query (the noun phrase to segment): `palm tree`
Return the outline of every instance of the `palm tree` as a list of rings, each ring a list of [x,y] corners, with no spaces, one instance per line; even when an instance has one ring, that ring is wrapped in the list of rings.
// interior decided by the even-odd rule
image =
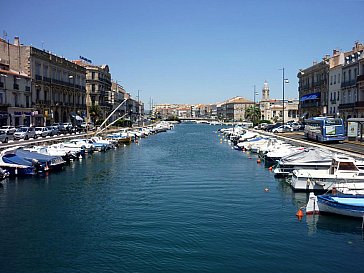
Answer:
[[[100,109],[99,105],[94,105],[90,107],[89,111],[92,122],[95,124],[102,115],[101,109]]]
[[[249,106],[245,111],[245,118],[249,120],[253,121],[253,123],[256,123],[259,118],[261,114],[261,113],[259,108],[255,106]]]

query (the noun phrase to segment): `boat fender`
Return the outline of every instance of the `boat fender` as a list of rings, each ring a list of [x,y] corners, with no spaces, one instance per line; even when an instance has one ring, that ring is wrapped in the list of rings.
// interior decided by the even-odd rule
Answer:
[[[304,215],[301,208],[300,207],[296,214],[297,217],[300,221],[302,219]]]

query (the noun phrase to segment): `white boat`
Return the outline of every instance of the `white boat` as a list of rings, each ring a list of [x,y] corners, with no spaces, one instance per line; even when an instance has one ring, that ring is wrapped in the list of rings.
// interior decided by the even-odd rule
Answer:
[[[323,169],[327,170],[330,167],[333,155],[335,154],[330,151],[325,149],[313,148],[305,148],[287,156],[283,157],[279,160],[277,165],[273,171],[276,177],[284,177],[292,175],[294,169],[299,169],[316,169],[314,170]]]
[[[265,167],[275,166],[282,157],[285,157],[292,154],[302,150],[305,148],[303,147],[297,147],[286,143],[283,143],[280,145],[275,146],[275,148],[268,152],[264,155]]]
[[[289,182],[293,189],[299,191],[310,191],[319,190],[324,191],[331,190],[334,188],[343,193],[359,193],[364,191],[364,171],[360,170],[356,164],[355,159],[346,156],[336,155],[332,159],[331,166],[327,169],[315,170],[317,169],[302,169],[294,170],[291,178]]]

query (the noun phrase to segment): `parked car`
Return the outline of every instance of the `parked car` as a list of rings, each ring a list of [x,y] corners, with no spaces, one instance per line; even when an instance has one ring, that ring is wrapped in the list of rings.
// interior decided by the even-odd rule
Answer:
[[[9,135],[13,135],[15,133],[16,129],[14,126],[2,126],[0,129],[0,130],[5,132],[5,133]]]
[[[64,133],[66,132],[70,132],[71,128],[73,127],[72,124],[73,123],[61,123],[59,126],[59,131]]]
[[[35,132],[35,128],[33,127],[20,127],[22,128],[18,128],[14,134],[14,138],[15,140],[24,139],[26,140],[30,138],[35,138],[37,137]]]
[[[7,143],[9,139],[9,135],[4,131],[6,130],[0,130],[0,141],[3,143]]]
[[[293,131],[292,127],[288,125],[282,125],[276,128],[272,129],[272,133],[276,133],[291,132]]]
[[[35,127],[36,138],[37,137],[46,137],[48,134],[48,129],[45,127]]]
[[[58,126],[47,126],[48,131],[48,135],[51,136],[58,135],[59,133],[59,131]]]
[[[281,123],[277,123],[275,124],[268,124],[266,128],[265,129],[266,131],[273,132],[271,131],[275,128],[277,128],[283,124]]]

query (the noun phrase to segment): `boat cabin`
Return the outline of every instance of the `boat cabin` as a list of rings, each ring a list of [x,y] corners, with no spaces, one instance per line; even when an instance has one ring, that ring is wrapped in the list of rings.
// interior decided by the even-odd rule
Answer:
[[[355,161],[354,159],[347,157],[339,156],[337,156],[333,158],[332,161],[330,168],[330,174],[335,174],[338,172],[359,172],[359,168],[356,166]]]

